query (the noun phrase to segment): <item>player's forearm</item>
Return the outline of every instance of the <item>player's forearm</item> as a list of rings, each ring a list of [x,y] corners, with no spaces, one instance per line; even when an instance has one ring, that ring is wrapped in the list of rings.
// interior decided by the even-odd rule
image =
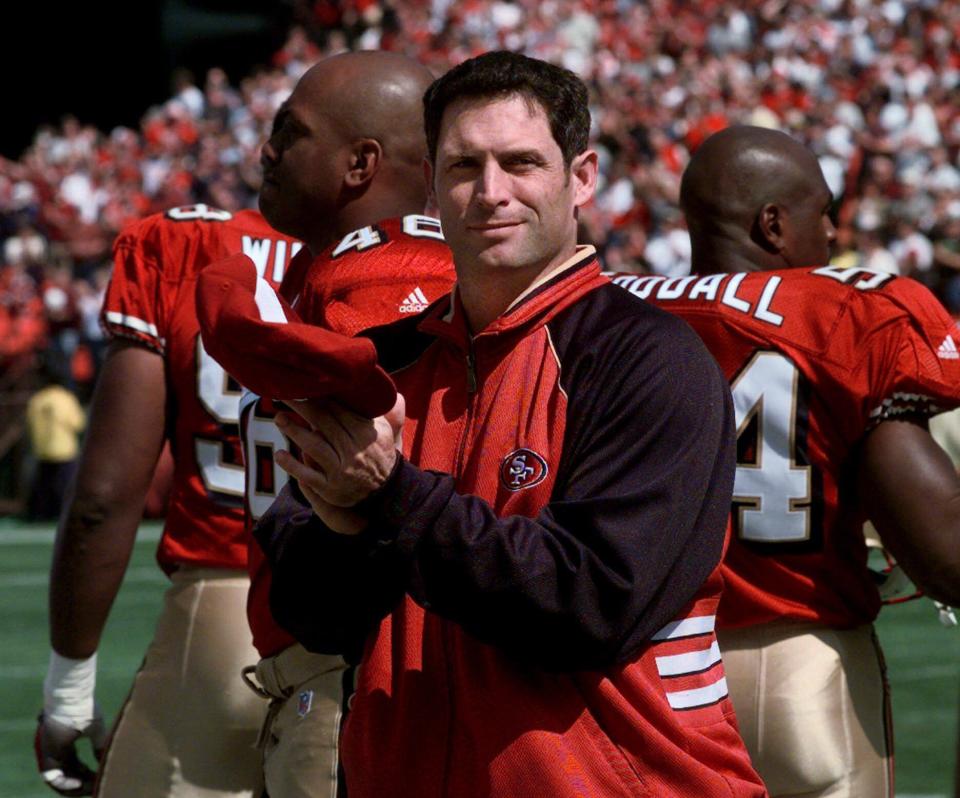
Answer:
[[[79,660],[95,652],[107,615],[118,591],[127,566],[146,495],[163,441],[165,393],[163,361],[156,353],[125,342],[114,342],[103,368],[91,407],[89,428],[78,467],[77,476],[55,543],[50,586],[50,628],[52,645],[59,654]]]
[[[82,490],[79,485],[77,494],[70,504],[57,535],[50,578],[50,637],[53,648],[61,655],[77,659],[86,658],[96,651],[108,614],[119,590],[131,553],[142,509],[142,501],[119,503],[102,494]]]
[[[889,531],[879,529],[882,539],[913,582],[929,597],[954,607],[960,606],[960,495],[956,495],[937,507],[934,514],[936,518],[925,517],[924,544],[919,548],[915,545],[903,545],[898,538],[897,543],[891,543]]]
[[[861,498],[885,545],[915,583],[931,597],[952,605],[960,604],[960,479],[947,455],[931,438],[924,424],[908,421],[886,421],[871,432],[865,442],[859,475]]]

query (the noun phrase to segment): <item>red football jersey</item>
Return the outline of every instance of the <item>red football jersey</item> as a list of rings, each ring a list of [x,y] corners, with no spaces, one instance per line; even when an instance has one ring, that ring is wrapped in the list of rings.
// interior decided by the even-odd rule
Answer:
[[[278,285],[291,258],[302,245],[270,228],[258,213],[251,211],[232,213],[202,205],[175,208],[132,224],[121,233],[114,246],[114,269],[104,302],[101,320],[109,335],[131,338],[164,356],[168,394],[167,435],[172,445],[175,467],[167,517],[157,556],[160,564],[167,571],[179,564],[240,569],[246,566],[247,553],[243,507],[244,474],[238,434],[240,388],[204,350],[200,340],[194,299],[196,275],[205,265],[239,251],[250,255],[265,278]]]
[[[443,239],[439,221],[424,215],[408,215],[401,218],[388,219],[350,233],[311,262],[302,257],[293,264],[280,292],[294,305],[302,320],[347,335],[394,321],[407,313],[417,313],[451,290],[455,279],[451,254]],[[290,445],[273,422],[276,409],[273,403],[246,392],[242,402],[241,434],[247,470],[246,498],[250,525],[266,512],[288,477],[273,460],[274,451]],[[262,656],[269,656],[293,643],[293,638],[276,625],[269,610],[270,570],[258,545],[250,535],[249,565],[252,582],[247,611],[255,645]]]
[[[928,290],[915,281],[860,269],[829,267],[675,278],[617,275],[614,283],[681,316],[699,333],[731,382],[738,427],[738,461],[732,511],[733,538],[725,560],[726,588],[718,615],[719,626],[736,627],[786,619],[846,628],[874,620],[880,606],[879,594],[866,566],[867,553],[862,532],[864,517],[856,497],[851,458],[858,440],[879,421],[909,415],[929,416],[960,405],[960,358],[957,325]]]

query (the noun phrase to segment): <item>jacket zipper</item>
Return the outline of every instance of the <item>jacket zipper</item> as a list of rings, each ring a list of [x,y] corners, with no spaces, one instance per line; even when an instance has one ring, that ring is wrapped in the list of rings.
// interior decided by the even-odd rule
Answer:
[[[467,393],[466,398],[466,413],[463,432],[462,433],[454,466],[454,476],[459,477],[462,471],[466,443],[472,423],[472,419],[474,411],[474,401],[478,388],[475,353],[473,339],[468,340],[468,347],[465,360],[466,360]]]
[[[475,352],[473,339],[469,338],[465,360],[467,384],[465,420],[454,468],[453,476],[459,477],[462,472],[466,443],[472,423],[475,406],[475,399],[478,389]],[[441,643],[444,655],[447,683],[450,732],[454,727],[456,720],[455,692],[453,683],[455,676],[449,649],[449,640],[445,623],[441,621],[439,628]],[[441,796],[445,798],[449,795],[451,771],[454,755],[452,737],[452,733],[447,733],[446,752],[441,783]]]
[[[467,376],[467,390],[468,396],[477,393],[477,385],[475,356],[473,340],[470,339],[466,356]]]

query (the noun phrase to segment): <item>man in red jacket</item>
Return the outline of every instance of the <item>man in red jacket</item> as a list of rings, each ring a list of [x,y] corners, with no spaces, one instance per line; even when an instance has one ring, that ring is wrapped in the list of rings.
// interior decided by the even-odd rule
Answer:
[[[598,157],[588,146],[587,88],[565,69],[503,51],[468,60],[434,83],[424,99],[431,183],[458,276],[455,292],[416,316],[368,333],[403,397],[388,415],[370,420],[337,406],[296,405],[311,427],[300,428],[283,412],[277,422],[304,454],[277,453],[277,462],[294,477],[254,531],[273,567],[271,602],[276,618],[310,650],[341,653],[361,667],[342,737],[342,761],[350,796],[765,796],[738,734],[713,630],[733,468],[733,410],[722,376],[690,328],[618,290],[600,275],[594,249],[576,244],[577,212],[594,194]]]

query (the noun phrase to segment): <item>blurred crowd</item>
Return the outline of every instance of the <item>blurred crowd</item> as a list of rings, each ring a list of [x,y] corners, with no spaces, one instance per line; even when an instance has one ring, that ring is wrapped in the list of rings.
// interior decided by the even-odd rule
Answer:
[[[24,354],[40,349],[74,382],[92,379],[103,341],[96,321],[114,236],[127,222],[169,206],[202,203],[232,210],[254,205],[259,183],[259,146],[268,133],[273,114],[304,70],[321,57],[347,49],[394,49],[416,57],[437,71],[489,49],[508,48],[559,63],[582,75],[592,90],[593,142],[601,156],[602,182],[595,201],[582,217],[583,239],[597,244],[609,268],[679,275],[689,271],[690,246],[677,206],[680,175],[693,150],[711,133],[735,122],[765,125],[789,131],[816,151],[837,201],[838,261],[913,276],[931,287],[953,313],[960,315],[960,53],[960,4],[926,0],[648,0],[300,0],[295,7],[296,23],[271,64],[232,84],[222,69],[211,69],[200,80],[185,71],[174,74],[170,100],[145,112],[138,129],[119,128],[103,133],[69,116],[58,126],[41,128],[20,159],[0,161],[0,375],[24,362]]]

